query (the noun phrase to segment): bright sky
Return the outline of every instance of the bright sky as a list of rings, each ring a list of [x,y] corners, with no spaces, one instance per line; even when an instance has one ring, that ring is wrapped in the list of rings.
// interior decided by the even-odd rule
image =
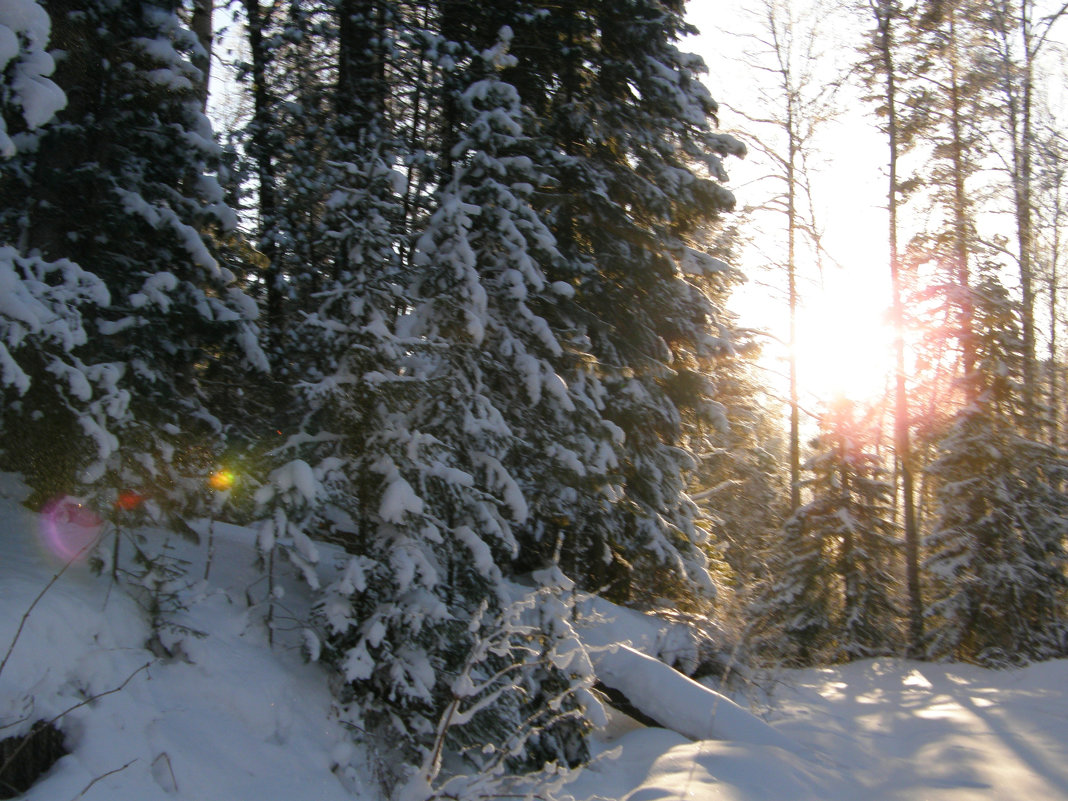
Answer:
[[[824,259],[821,271],[813,254],[798,250],[798,289],[803,305],[798,322],[798,363],[803,405],[812,410],[838,392],[860,401],[881,395],[889,367],[891,334],[884,321],[890,296],[887,257],[886,178],[880,167],[887,146],[857,99],[843,99],[849,111],[826,127],[814,165],[813,190],[818,224],[823,230]],[[752,128],[735,110],[757,117],[770,113],[761,103],[757,81],[775,78],[742,64],[743,52],[753,44],[743,34],[757,30],[753,16],[738,4],[691,0],[687,14],[703,35],[684,44],[703,56],[709,67],[708,86],[721,106],[720,121],[723,130]],[[764,352],[769,370],[785,375],[788,333],[785,270],[764,268],[785,250],[784,214],[764,213],[747,230],[756,240],[738,261],[751,282],[736,294],[734,306],[744,325],[767,330],[773,336]],[[739,208],[764,204],[783,185],[761,179],[769,169],[752,147],[749,159],[727,164]]]

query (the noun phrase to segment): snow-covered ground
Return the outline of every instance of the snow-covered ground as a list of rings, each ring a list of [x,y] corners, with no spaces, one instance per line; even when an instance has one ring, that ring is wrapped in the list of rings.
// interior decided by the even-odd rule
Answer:
[[[792,747],[742,740],[691,741],[670,731],[621,726],[606,745],[618,748],[618,756],[587,769],[570,790],[578,797],[646,801],[692,799],[703,801],[1013,801],[1060,801],[1068,798],[1068,661],[1059,660],[1014,671],[997,672],[964,665],[938,665],[878,659],[824,670],[786,671],[779,677],[765,713],[774,730],[792,742]]]
[[[592,646],[621,643],[626,647],[595,651],[599,673],[628,694],[640,710],[680,731],[643,727],[617,713],[597,736],[598,759],[564,789],[578,801],[601,799],[700,801],[885,801],[1068,800],[1068,661],[1058,661],[1009,672],[881,659],[833,669],[783,672],[756,691],[724,697],[649,658],[672,644],[672,631],[634,612],[617,611],[587,633]],[[66,571],[33,609],[0,675],[0,738],[22,732],[32,720],[59,716],[70,752],[24,797],[37,801],[187,799],[191,801],[324,801],[354,797],[377,801],[373,781],[358,771],[363,755],[332,717],[330,694],[321,668],[304,663],[298,650],[299,630],[269,649],[262,624],[264,588],[256,584],[253,532],[217,524],[211,577],[184,590],[190,608],[181,621],[205,635],[185,637],[176,658],[162,660],[144,648],[149,631],[134,601],[78,564]],[[0,477],[0,659],[4,660],[25,611],[63,563],[45,546],[50,526],[15,503],[20,491],[11,477]],[[188,552],[191,576],[202,577],[207,543]],[[595,617],[607,618],[613,609],[598,602]],[[86,698],[120,688],[83,705]]]
[[[206,635],[183,638],[184,656],[162,661],[144,647],[150,632],[135,601],[81,564],[73,564],[42,597],[28,619],[0,676],[0,727],[18,720],[50,719],[92,696],[126,686],[64,715],[60,722],[70,753],[24,796],[33,801],[147,801],[170,798],[204,801],[328,801],[353,797],[330,768],[346,758],[347,735],[330,719],[331,697],[320,668],[305,664],[295,649],[268,649],[261,618],[247,608],[246,589],[255,598],[265,594],[252,584],[253,532],[219,525],[211,582],[190,588],[187,597],[194,603],[181,622]],[[25,610],[65,562],[53,554],[56,526],[11,501],[18,492],[9,476],[0,480],[0,534],[0,660],[8,650]],[[27,723],[0,730],[0,737],[24,733]]]

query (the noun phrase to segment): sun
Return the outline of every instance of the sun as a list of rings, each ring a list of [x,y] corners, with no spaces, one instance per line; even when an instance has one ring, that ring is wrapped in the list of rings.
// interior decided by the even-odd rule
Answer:
[[[848,275],[843,272],[825,276],[821,286],[814,287],[806,296],[798,313],[795,349],[799,391],[803,403],[824,403],[837,398],[845,398],[860,403],[874,403],[887,395],[893,373],[894,357],[894,331],[887,312],[889,293],[883,291],[882,282],[856,274]]]

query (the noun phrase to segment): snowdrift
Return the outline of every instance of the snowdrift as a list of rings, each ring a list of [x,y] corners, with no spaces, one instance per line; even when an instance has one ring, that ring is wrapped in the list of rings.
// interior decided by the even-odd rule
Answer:
[[[640,711],[663,727],[694,740],[730,740],[764,746],[771,746],[794,752],[799,750],[794,742],[725,696],[698,683],[658,660],[626,645],[617,645],[594,652],[593,660],[600,681],[623,694]]]

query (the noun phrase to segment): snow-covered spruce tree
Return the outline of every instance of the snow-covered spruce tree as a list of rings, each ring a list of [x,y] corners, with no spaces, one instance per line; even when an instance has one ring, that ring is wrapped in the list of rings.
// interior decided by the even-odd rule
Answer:
[[[41,501],[58,492],[91,491],[102,514],[163,517],[188,508],[203,492],[225,430],[224,413],[240,400],[230,371],[263,363],[253,324],[254,304],[233,286],[217,236],[236,223],[210,170],[217,151],[196,92],[198,76],[187,57],[198,43],[179,22],[177,2],[123,2],[88,2],[78,7],[45,3],[52,15],[52,44],[60,54],[54,78],[69,102],[42,134],[4,165],[5,208],[0,213],[2,236],[36,259],[76,264],[104,287],[81,312],[87,339],[71,348],[71,361],[42,363],[16,419],[5,421],[10,466],[23,471]]]
[[[573,403],[551,362],[562,350],[538,307],[551,308],[557,289],[546,280],[541,266],[556,258],[552,237],[531,207],[530,197],[540,178],[515,89],[498,78],[497,71],[511,61],[505,51],[510,30],[501,30],[503,41],[480,52],[472,42],[444,39],[439,46],[445,101],[443,144],[451,142],[445,161],[451,169],[435,196],[435,209],[415,247],[412,268],[416,282],[413,311],[401,321],[401,331],[427,345],[411,367],[426,389],[406,418],[406,426],[420,446],[415,460],[393,460],[404,489],[414,488],[426,523],[410,547],[418,545],[442,582],[431,589],[448,613],[435,627],[427,626],[427,655],[436,672],[431,713],[441,715],[441,701],[451,699],[450,677],[468,655],[467,639],[458,628],[484,603],[493,613],[507,603],[503,569],[516,555],[519,547],[512,529],[526,522],[530,511],[514,468],[524,457],[538,459],[552,421],[573,411]],[[584,756],[582,715],[568,689],[571,676],[548,659],[558,626],[546,619],[537,628],[541,660],[508,675],[513,684],[468,725],[451,732],[449,747],[470,750],[477,764],[477,752],[528,727],[527,719],[543,715],[550,698],[561,694],[564,709],[576,713],[569,723],[543,730],[509,758],[512,768],[526,768],[549,759],[569,763]],[[481,666],[478,682],[510,667],[525,644],[513,638]],[[451,30],[445,9],[442,30]]]
[[[10,242],[0,247],[0,432],[15,426],[19,415],[37,405],[24,397],[34,385],[36,398],[47,398],[45,408],[80,409],[84,414],[93,403],[79,388],[55,380],[55,375],[76,372],[80,366],[70,352],[88,339],[80,311],[84,304],[105,304],[109,296],[99,279],[69,261],[48,262],[35,255],[24,255]],[[50,28],[49,16],[39,4],[29,0],[0,7],[0,148],[0,193],[9,205],[19,204],[19,165],[7,162],[20,148],[33,150],[43,125],[67,102],[63,93],[50,78],[55,63],[46,50]],[[15,457],[7,452],[7,461]]]
[[[786,465],[788,444],[781,427],[782,410],[763,388],[756,363],[761,348],[751,335],[738,335],[733,350],[709,362],[702,372],[712,377],[713,399],[722,411],[718,418],[694,421],[690,441],[700,464],[691,477],[692,495],[704,511],[711,538],[712,551],[722,576],[719,586],[729,585],[734,591],[734,610],[745,619],[749,618],[743,607],[754,598],[752,592],[766,575],[767,547],[777,547],[774,535],[789,512]],[[725,266],[718,278],[701,282],[710,298],[720,305],[723,320],[735,321],[733,315],[725,308],[733,287],[741,276]],[[729,261],[740,231],[736,221],[713,234],[711,253]]]
[[[797,513],[785,521],[780,536],[791,546],[769,554],[769,579],[751,605],[751,613],[757,621],[753,642],[754,649],[770,662],[799,667],[818,664],[831,649],[835,625],[836,585],[833,543],[828,541],[823,530],[806,526]]]
[[[261,243],[294,291],[285,293],[284,315],[289,333],[276,332],[295,402],[285,415],[288,440],[272,452],[273,469],[256,499],[269,514],[261,529],[260,546],[270,574],[279,554],[298,567],[316,590],[318,550],[309,537],[339,543],[349,552],[377,562],[383,582],[389,574],[391,544],[379,536],[381,522],[402,523],[403,506],[383,496],[399,474],[394,463],[408,459],[407,411],[425,389],[424,381],[406,371],[413,354],[425,344],[397,333],[397,316],[413,304],[398,247],[403,216],[398,167],[403,154],[384,111],[388,87],[374,69],[393,51],[387,8],[381,3],[345,2],[329,7],[308,4],[295,10],[279,38],[294,39],[320,60],[319,71],[336,77],[332,89],[322,84],[330,108],[313,110],[319,128],[314,138],[291,137],[278,162],[270,162],[279,187],[304,183],[270,202],[271,217],[261,220]],[[348,637],[353,618],[346,612],[343,626],[331,610],[333,601],[324,607],[329,634]],[[325,649],[328,661],[351,650],[335,641]],[[302,216],[302,242],[294,241],[292,220]],[[333,599],[351,581],[344,579],[326,592]],[[302,211],[290,207],[294,197],[307,201]],[[297,274],[298,252],[308,257]]]
[[[520,546],[506,572],[527,573],[560,562],[569,576],[580,577],[586,587],[605,588],[622,574],[610,542],[589,540],[580,532],[595,527],[621,496],[616,448],[623,432],[604,416],[603,389],[583,321],[586,314],[574,302],[577,268],[560,254],[540,204],[555,193],[556,180],[548,173],[559,152],[540,130],[540,120],[519,108],[523,96],[505,98],[499,93],[495,102],[504,102],[490,146],[503,166],[479,167],[488,176],[496,175],[510,196],[501,211],[501,230],[492,237],[479,233],[481,260],[485,261],[493,292],[511,300],[512,310],[521,313],[509,322],[514,332],[502,346],[491,387],[511,433],[505,466],[521,490],[528,510],[524,521],[514,521],[512,530]],[[507,93],[522,85],[541,85],[542,78],[530,75],[549,52],[535,45],[533,58],[529,50],[539,14],[534,5],[501,0],[474,5],[449,1],[440,5],[442,40],[464,44],[472,52],[493,51],[502,29],[523,26],[523,34],[512,38],[509,56],[496,67]],[[462,70],[444,70],[440,108],[440,182],[451,181],[466,112],[461,98],[472,78]],[[449,50],[444,61],[471,56]],[[479,225],[495,222],[485,211]],[[513,266],[507,262],[525,249]],[[485,120],[492,119],[483,99]]]
[[[957,412],[937,446],[936,457],[927,469],[936,483],[937,518],[925,545],[928,552],[924,565],[927,583],[930,657],[966,660],[994,666],[1005,666],[1066,653],[1064,521],[1068,506],[1064,489],[1068,462],[1060,451],[1027,438],[1019,401],[1025,353],[1020,327],[1019,309],[988,268],[971,289],[974,370],[962,379],[972,385],[962,393],[971,400]]]
[[[251,62],[244,65],[243,75],[248,81],[255,111],[243,133],[255,180],[258,249],[266,256],[262,287],[266,337],[276,378],[290,383],[301,375],[304,359],[316,360],[316,342],[304,339],[303,314],[313,313],[318,306],[317,294],[338,278],[336,266],[344,260],[345,245],[331,239],[327,205],[339,189],[338,167],[351,162],[344,150],[357,146],[354,137],[347,136],[349,145],[339,145],[339,126],[351,128],[354,124],[346,99],[357,94],[351,70],[343,65],[361,45],[348,41],[359,26],[347,21],[365,5],[373,11],[380,3],[314,2],[261,5],[249,0],[244,5]],[[382,81],[378,92],[387,90]],[[373,60],[364,65],[373,69]]]
[[[711,366],[716,400],[724,408],[722,425],[697,427],[699,436],[693,438],[700,465],[692,477],[691,494],[704,513],[710,534],[710,562],[718,589],[716,607],[722,618],[755,635],[760,614],[751,607],[760,600],[759,588],[771,578],[769,571],[784,543],[779,538],[784,520],[789,515],[787,481],[783,465],[787,463],[787,440],[781,429],[781,409],[765,395],[752,364],[744,357],[731,357]]]
[[[396,167],[402,155],[384,111],[388,88],[374,69],[393,48],[385,4],[354,2],[294,6],[282,21],[259,16],[258,4],[246,3],[246,12],[255,24],[254,59],[272,58],[254,66],[254,94],[264,93],[260,81],[271,80],[272,95],[289,95],[285,113],[258,96],[259,121],[254,122],[250,136],[252,158],[260,177],[260,246],[270,259],[266,299],[276,357],[287,363],[281,372],[295,401],[278,416],[288,439],[269,454],[270,475],[256,497],[262,515],[260,548],[272,583],[279,555],[297,567],[316,590],[318,550],[311,538],[336,542],[350,552],[373,560],[391,547],[379,539],[383,492],[397,473],[388,466],[394,457],[405,460],[405,412],[424,385],[402,371],[420,342],[400,338],[395,331],[397,314],[412,306],[397,246],[403,216]],[[349,624],[340,627],[328,603],[325,614],[331,634],[348,632]],[[301,137],[304,116],[313,120],[314,137]],[[332,598],[351,581],[345,578],[327,592]],[[265,139],[261,128],[268,119],[278,125]],[[314,90],[294,75],[308,69]],[[401,522],[400,510],[385,513],[392,522]],[[263,152],[277,138],[279,149]],[[327,659],[337,655],[327,646]]]
[[[580,2],[543,8],[529,7],[515,19],[517,65],[506,75],[541,122],[537,132],[551,142],[557,155],[548,166],[552,181],[538,197],[565,260],[551,278],[572,284],[571,329],[566,340],[596,360],[562,376],[569,386],[582,386],[609,427],[598,441],[611,481],[558,530],[561,566],[586,588],[609,587],[614,598],[642,602],[666,595],[683,596],[710,591],[701,534],[695,522],[700,513],[685,493],[685,473],[695,465],[686,445],[686,418],[719,412],[707,402],[712,390],[698,365],[729,348],[727,327],[698,285],[683,271],[716,273],[723,266],[694,248],[695,233],[733,203],[723,186],[722,156],[743,151],[737,140],[713,133],[715,105],[697,75],[705,68],[700,59],[680,53],[675,41],[689,30],[682,18],[682,4],[632,0],[621,3]]]
[[[337,186],[326,202],[322,230],[338,247],[333,261],[313,266],[326,276],[302,331],[316,343],[317,356],[298,391],[309,413],[281,453],[295,458],[275,470],[259,498],[271,511],[260,536],[267,558],[281,550],[315,583],[316,537],[340,544],[349,554],[338,579],[322,588],[312,652],[339,669],[346,717],[379,744],[381,777],[388,787],[431,779],[441,748],[512,770],[583,757],[584,710],[578,693],[590,679],[579,658],[568,668],[557,644],[570,628],[557,592],[541,593],[536,627],[511,623],[489,635],[470,620],[512,620],[511,598],[502,573],[517,551],[513,528],[529,516],[523,492],[509,468],[536,427],[523,416],[542,420],[569,408],[565,387],[547,360],[561,351],[537,306],[551,307],[558,291],[544,277],[539,263],[555,259],[552,237],[531,207],[530,196],[539,178],[515,90],[497,78],[507,59],[503,43],[483,50],[381,13],[386,5],[348,3],[337,51],[346,94],[331,125],[325,162]],[[398,221],[405,220],[401,174],[392,167],[404,153],[387,110],[379,77],[345,67],[401,57],[404,48],[392,46],[387,20],[436,56],[435,79],[455,115],[450,119],[452,144],[431,214],[406,263]],[[420,764],[427,775],[409,775]]]
[[[803,482],[811,497],[784,526],[781,552],[774,559],[773,577],[755,611],[766,621],[757,639],[769,658],[784,659],[790,664],[805,665],[866,658],[895,652],[900,642],[900,615],[894,604],[895,570],[899,557],[891,509],[892,485],[885,480],[878,458],[871,451],[871,438],[876,428],[866,416],[858,419],[854,403],[841,398],[830,405],[821,422],[821,432],[814,444],[815,452],[804,465],[810,477]]]
[[[802,515],[807,525],[821,528],[838,549],[835,565],[841,590],[841,608],[837,627],[835,659],[861,659],[895,652],[900,644],[899,614],[894,603],[899,548],[892,516],[892,487],[872,447],[879,425],[871,419],[872,411],[859,418],[855,404],[845,399],[831,405],[822,424],[824,429],[818,441],[821,452],[810,458],[813,498]]]

